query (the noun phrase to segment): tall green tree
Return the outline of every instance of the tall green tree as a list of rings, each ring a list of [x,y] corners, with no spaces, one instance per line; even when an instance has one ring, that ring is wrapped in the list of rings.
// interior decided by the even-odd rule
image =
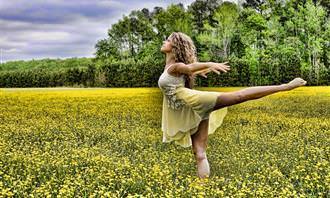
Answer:
[[[219,8],[215,10],[213,17],[215,23],[212,27],[207,21],[205,24],[206,31],[197,36],[198,41],[209,47],[202,55],[204,59],[211,58],[213,59],[217,57],[221,57],[223,59],[227,59],[230,54],[230,50],[231,40],[237,30],[237,24],[239,13],[239,9],[237,5],[229,2],[224,2]]]
[[[98,41],[95,46],[96,49],[95,56],[96,59],[103,59],[101,60],[107,59],[111,59],[115,60],[119,58],[120,56],[119,46],[113,40],[109,39],[102,39]]]
[[[193,27],[197,34],[199,34],[205,31],[204,23],[207,23],[211,25],[211,26],[216,23],[212,16],[213,16],[216,9],[223,3],[222,0],[197,0],[192,3],[192,4],[188,6],[188,10],[192,15],[192,17]]]
[[[166,38],[173,32],[179,32],[177,31],[183,32],[190,36],[192,36],[192,30],[193,30],[191,18],[192,18],[190,14],[185,10],[182,4],[171,4],[171,5],[166,8],[168,9],[161,9],[157,10],[157,13],[153,15],[153,26],[154,26],[157,33],[157,40],[158,38],[161,42],[162,41]]]
[[[307,0],[305,4],[298,4],[296,9],[293,8],[293,6],[288,8],[288,14],[291,18],[286,22],[287,36],[296,37],[302,42],[302,46],[296,46],[296,50],[300,50],[300,55],[303,60],[301,64],[301,69],[305,71],[309,71],[309,75],[310,81],[315,80],[318,82],[320,77],[320,70],[324,70],[324,64],[321,63],[321,58],[324,53],[323,50],[324,44],[329,38],[324,36],[327,28],[326,21],[326,12],[324,8],[318,4],[315,5],[311,0]]]

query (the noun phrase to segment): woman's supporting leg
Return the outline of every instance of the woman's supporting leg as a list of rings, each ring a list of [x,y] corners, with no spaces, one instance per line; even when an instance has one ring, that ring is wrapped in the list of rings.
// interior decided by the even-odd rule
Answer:
[[[201,178],[209,177],[210,173],[210,169],[206,154],[207,143],[208,137],[208,124],[209,119],[205,119],[200,122],[197,132],[191,136],[192,138],[192,147],[195,158],[196,159],[198,176]]]
[[[246,101],[258,99],[271,94],[282,91],[287,91],[298,87],[307,84],[305,83],[307,82],[300,78],[295,78],[295,79],[291,81],[287,84],[276,85],[266,86],[258,86],[246,88],[238,91],[230,92],[225,92],[218,96],[216,104],[213,110],[217,110],[218,109],[236,104],[238,104]]]

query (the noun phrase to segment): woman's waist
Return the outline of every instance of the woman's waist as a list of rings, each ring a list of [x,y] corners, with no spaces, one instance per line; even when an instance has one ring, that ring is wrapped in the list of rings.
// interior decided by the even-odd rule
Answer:
[[[161,86],[160,87],[165,94],[166,95],[172,95],[176,94],[176,93],[179,88],[183,88],[184,86],[184,84],[169,84]]]

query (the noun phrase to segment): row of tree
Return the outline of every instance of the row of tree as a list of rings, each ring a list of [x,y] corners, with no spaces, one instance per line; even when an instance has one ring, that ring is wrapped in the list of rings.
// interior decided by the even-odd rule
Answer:
[[[43,69],[23,70],[17,70],[4,72],[0,72],[0,87],[46,87],[65,86],[88,87],[157,87],[160,74],[164,71],[163,61],[157,62],[157,60],[147,62],[147,63],[141,61],[135,62],[131,60],[125,62],[105,63],[96,68],[94,64],[90,64],[87,68],[72,68],[53,71]],[[220,73],[220,75],[213,73],[209,73],[206,79],[198,75],[195,82],[196,87],[223,86],[253,86],[255,82],[255,74],[250,72],[249,62],[233,57],[229,59],[231,66],[231,70],[227,73]],[[295,77],[300,76],[306,80],[311,74],[300,70],[293,65],[289,65],[285,63],[278,65],[272,69],[268,67],[268,63],[263,62],[259,72],[261,77],[257,79],[257,84],[264,85],[287,83]],[[320,77],[319,85],[329,85],[330,79],[330,69],[322,74],[326,75]],[[313,81],[308,81],[308,85],[316,85],[316,73],[312,73]]]
[[[330,56],[330,31],[329,8],[330,2],[326,0],[307,0],[303,1],[299,0],[278,1],[274,0],[263,1],[249,0],[242,4],[238,4],[216,0],[195,0],[186,10],[182,4],[172,5],[164,9],[156,6],[152,12],[146,9],[132,11],[129,15],[122,18],[108,30],[108,38],[99,40],[96,46],[96,58],[104,62],[122,61],[130,58],[136,61],[148,62],[155,59],[160,60],[165,59],[159,50],[164,39],[175,31],[181,31],[191,36],[197,46],[199,61],[227,61],[234,58],[238,58],[243,62],[247,62],[251,76],[251,84],[256,85],[263,83],[273,83],[260,71],[267,71],[280,77],[283,68],[295,72],[295,76],[308,73],[306,80],[317,85],[323,84],[329,70]]]
[[[81,68],[77,67],[66,69],[61,69],[53,71],[44,69],[17,70],[0,72],[0,87],[45,87],[68,86],[72,86],[91,87],[96,85],[96,70],[95,65],[91,64],[86,68]]]
[[[41,70],[41,69],[54,71],[63,69],[76,68],[74,67],[83,68],[87,68],[89,64],[94,64],[94,61],[95,62],[93,58],[81,58],[73,57],[75,58],[59,59],[52,59],[46,58],[46,59],[23,61],[25,60],[9,61],[5,63],[1,64],[0,65],[0,72],[4,71],[25,70],[37,69]]]

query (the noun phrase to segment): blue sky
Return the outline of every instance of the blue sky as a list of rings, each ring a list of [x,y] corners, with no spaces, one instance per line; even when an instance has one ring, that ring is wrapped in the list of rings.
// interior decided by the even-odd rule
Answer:
[[[2,53],[2,62],[14,60],[26,60],[48,58],[90,57],[94,57],[96,41],[107,37],[107,31],[113,23],[115,23],[125,15],[127,15],[133,10],[148,8],[151,12],[156,5],[165,8],[172,3],[181,3],[186,7],[191,4],[194,0],[143,0],[139,1],[127,0],[72,0],[68,1],[64,0],[0,0],[0,46]]]

